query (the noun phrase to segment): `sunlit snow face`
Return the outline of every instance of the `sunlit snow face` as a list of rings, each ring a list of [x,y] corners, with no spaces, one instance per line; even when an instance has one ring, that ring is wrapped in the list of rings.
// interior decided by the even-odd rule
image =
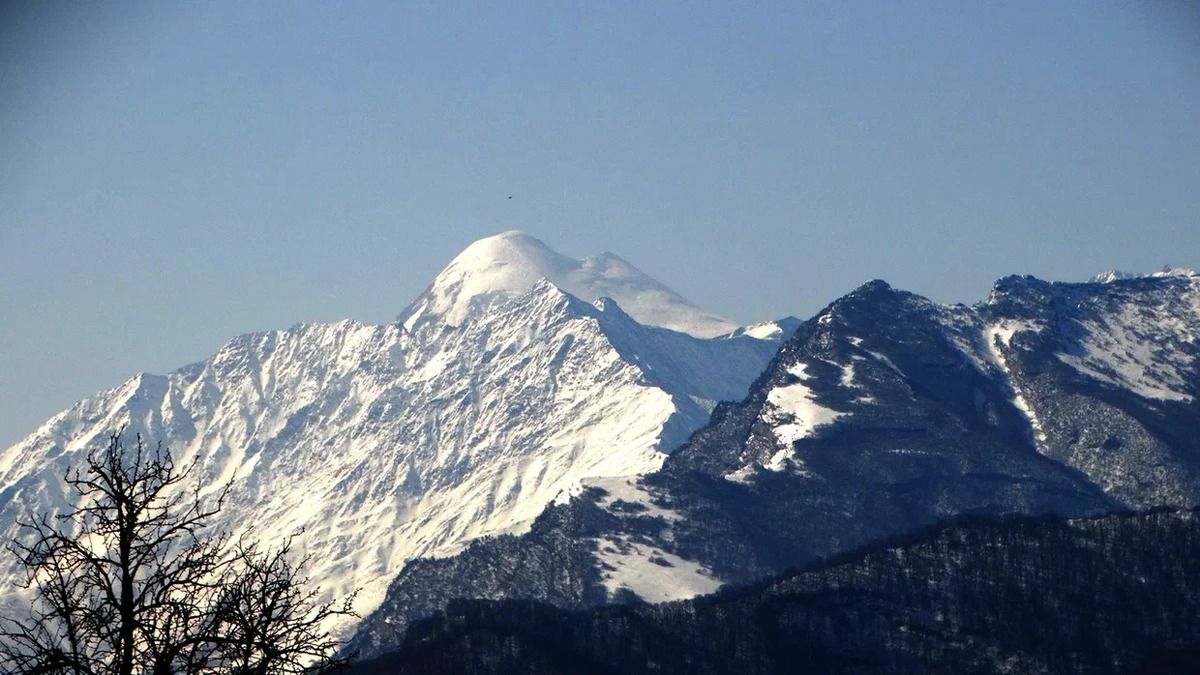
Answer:
[[[548,266],[522,271],[511,268],[524,258],[483,259],[469,254],[477,268],[530,281],[530,286],[475,306],[455,326],[433,311],[437,293],[423,297],[408,315],[413,324],[368,325],[353,321],[303,325],[236,338],[207,360],[164,376],[144,375],[85,401],[51,420],[34,435],[0,455],[0,488],[16,485],[2,516],[10,524],[18,513],[52,507],[64,497],[36,487],[47,468],[53,476],[116,425],[167,442],[182,462],[200,458],[200,472],[212,486],[233,478],[235,491],[214,527],[272,540],[303,529],[297,545],[313,556],[308,573],[332,600],[361,588],[358,610],[365,614],[381,601],[388,583],[412,556],[453,554],[470,539],[487,534],[523,531],[551,500],[584,478],[634,474],[658,469],[667,451],[705,421],[715,401],[740,398],[774,353],[782,330],[766,341],[749,336],[712,340],[639,325],[612,302],[593,307],[539,276]],[[566,259],[565,269],[617,284],[642,278],[621,268],[614,258],[603,265]],[[525,257],[531,238],[506,236],[499,243]],[[462,270],[451,266],[438,279],[455,278]],[[462,289],[458,282],[434,287],[434,291]]]

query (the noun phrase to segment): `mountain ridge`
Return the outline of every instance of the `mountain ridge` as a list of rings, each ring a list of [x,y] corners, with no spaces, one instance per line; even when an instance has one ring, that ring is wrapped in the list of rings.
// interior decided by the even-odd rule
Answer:
[[[584,484],[570,501],[550,506],[530,533],[501,541],[479,540],[458,556],[435,562],[413,561],[393,583],[380,609],[362,624],[352,646],[368,656],[396,647],[407,622],[438,611],[453,597],[530,599],[569,609],[634,599],[663,600],[661,589],[675,589],[676,599],[726,583],[741,583],[960,513],[1055,513],[1069,517],[1159,505],[1191,506],[1200,501],[1200,409],[1194,394],[1200,368],[1200,277],[1169,275],[1102,283],[1061,283],[1014,276],[999,280],[988,299],[974,305],[941,305],[875,280],[836,300],[797,329],[740,402],[719,404],[710,419],[655,472],[633,479],[608,479]],[[546,583],[551,579],[572,579],[569,586]]]
[[[721,398],[737,398],[770,358],[782,336],[765,339],[744,335],[705,339],[638,323],[613,301],[584,302],[539,276],[525,289],[507,288],[455,324],[431,319],[405,329],[400,323],[373,325],[351,320],[251,333],[233,338],[208,358],[163,375],[139,374],[60,413],[0,455],[0,527],[12,537],[15,520],[28,511],[54,511],[66,503],[58,481],[64,468],[120,427],[168,445],[183,464],[195,460],[202,483],[212,487],[236,477],[235,491],[215,524],[237,534],[251,526],[268,544],[293,531],[303,531],[296,543],[314,556],[310,574],[332,598],[363,588],[359,608],[368,611],[406,559],[416,555],[449,555],[477,535],[524,530],[546,503],[584,477],[638,473],[656,468],[670,449],[706,420],[711,407]]]

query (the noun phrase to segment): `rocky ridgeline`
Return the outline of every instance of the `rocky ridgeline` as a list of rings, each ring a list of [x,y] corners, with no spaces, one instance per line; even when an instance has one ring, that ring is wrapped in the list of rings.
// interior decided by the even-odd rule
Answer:
[[[399,647],[408,623],[441,610],[454,598],[529,599],[563,608],[579,608],[637,598],[656,601],[689,597],[729,583],[744,583],[964,513],[1084,515],[1129,508],[1200,504],[1200,367],[1200,276],[1181,272],[1081,284],[1051,283],[1023,276],[1000,279],[988,301],[975,306],[944,306],[872,281],[837,301],[800,327],[739,403],[718,405],[710,421],[669,457],[661,470],[638,478],[592,481],[569,502],[549,506],[527,535],[479,541],[450,559],[414,561],[393,583],[380,609],[365,620],[351,648],[370,656]]]

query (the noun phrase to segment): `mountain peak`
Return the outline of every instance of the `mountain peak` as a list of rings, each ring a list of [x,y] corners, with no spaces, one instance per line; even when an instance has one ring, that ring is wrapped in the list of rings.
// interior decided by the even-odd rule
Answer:
[[[701,337],[711,337],[732,332],[736,325],[694,305],[661,283],[645,274],[615,254],[607,253],[582,259],[575,259],[557,252],[538,239],[518,230],[511,230],[478,240],[467,247],[442,270],[429,288],[400,318],[408,331],[425,322],[437,320],[450,325],[459,325],[496,297],[511,296],[529,292],[539,280],[544,279],[566,292],[588,302],[594,302],[603,296],[611,298],[639,323],[663,327]]]
[[[853,295],[867,295],[892,292],[894,289],[889,283],[881,279],[873,279],[863,284],[850,293]]]
[[[519,230],[511,230],[480,239],[472,243],[453,259],[442,274],[452,271],[468,274],[493,273],[488,281],[502,286],[511,281],[512,273],[526,271],[534,272],[569,265],[571,260],[549,248],[545,243]],[[500,267],[511,267],[507,274],[497,273]]]

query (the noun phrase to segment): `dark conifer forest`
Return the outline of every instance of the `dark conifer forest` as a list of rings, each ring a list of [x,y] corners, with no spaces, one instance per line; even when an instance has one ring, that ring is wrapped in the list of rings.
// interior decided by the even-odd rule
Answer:
[[[1200,511],[1160,510],[1083,519],[965,517],[902,539],[895,539],[763,582],[691,600],[656,605],[632,604],[571,612],[528,601],[456,600],[441,614],[411,626],[402,650],[355,666],[359,675],[382,673],[681,673],[1151,673],[1198,672],[1200,657]]]

